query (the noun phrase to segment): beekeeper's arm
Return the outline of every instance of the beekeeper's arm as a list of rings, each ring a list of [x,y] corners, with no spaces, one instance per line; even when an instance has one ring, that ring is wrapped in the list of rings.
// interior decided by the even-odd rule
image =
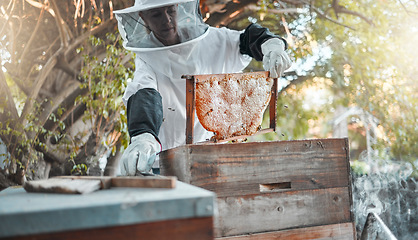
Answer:
[[[136,59],[136,68],[134,81],[128,84],[124,97],[127,108],[127,115],[128,129],[131,139],[131,143],[124,152],[121,158],[120,167],[122,175],[134,176],[137,172],[144,173],[148,173],[151,169],[156,157],[156,154],[161,151],[161,145],[158,138],[159,130],[163,120],[162,99],[160,94],[156,89],[156,83],[155,78],[144,63],[140,59]],[[127,103],[125,98],[128,98]]]
[[[252,57],[258,61],[263,61],[263,66],[266,71],[270,71],[270,76],[274,78],[280,77],[286,69],[288,69],[291,65],[291,61],[288,55],[285,51],[287,48],[287,44],[286,40],[280,37],[273,34],[266,28],[264,28],[257,24],[250,24],[240,36],[240,51],[242,54],[246,54]]]

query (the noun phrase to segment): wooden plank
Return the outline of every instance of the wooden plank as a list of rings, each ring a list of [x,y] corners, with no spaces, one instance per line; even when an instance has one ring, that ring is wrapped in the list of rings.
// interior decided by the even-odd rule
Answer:
[[[58,178],[59,179],[72,179],[91,180],[99,180],[101,184],[100,190],[101,189],[109,189],[111,186],[111,181],[112,177],[108,176],[57,176],[50,179],[52,179]]]
[[[250,195],[239,197],[223,197],[217,199],[219,215],[215,222],[216,234],[217,237],[238,235],[261,232],[275,231],[293,228],[334,224],[348,222],[352,222],[350,212],[349,195],[347,186],[341,188],[337,188],[306,190],[275,193],[256,195]]]
[[[101,176],[60,176],[56,178],[78,179],[89,180],[100,180],[102,185],[102,189],[106,189],[112,187],[124,187],[147,188],[175,188],[177,179],[176,177],[170,176],[152,175],[154,176],[121,176],[117,177]]]
[[[276,121],[277,121],[276,117],[277,113],[277,109],[276,109],[278,93],[277,94],[278,83],[278,79],[276,78],[273,79],[273,84],[271,92],[271,96],[269,106],[269,112],[270,124],[270,128],[274,130],[272,131],[276,131]]]
[[[175,188],[177,179],[176,177],[153,176],[148,176],[146,177],[113,177],[111,180],[111,186],[114,187],[125,187],[146,188]]]
[[[24,184],[24,189],[29,192],[59,193],[76,194],[82,194],[89,193],[101,189],[107,189],[111,187],[122,187],[145,188],[175,188],[177,179],[176,177],[171,177],[155,175],[156,176],[115,177],[82,176],[61,176],[44,180],[28,181]]]
[[[213,239],[213,217],[205,217],[203,218],[198,218],[180,219],[130,225],[102,228],[60,232],[45,234],[40,234],[28,236],[14,237],[7,239],[14,240],[53,240],[57,239],[64,240],[70,240],[74,239],[83,240],[110,240],[119,239],[130,240],[139,239],[162,240],[166,239],[171,240],[196,239],[206,240]]]
[[[182,76],[187,79],[186,80],[186,144],[192,144],[193,142],[195,115],[195,90],[196,86],[195,79],[193,76]]]
[[[241,135],[228,138],[220,140],[216,140],[216,143],[227,143],[227,142],[239,140],[244,139],[244,140],[249,137],[252,136],[261,135],[259,134],[264,134],[275,131],[273,128],[266,128],[258,131],[252,135]],[[208,140],[206,141],[195,143],[198,144],[205,144],[214,143],[214,141],[212,140]]]
[[[202,83],[208,81],[212,81],[212,79],[221,79],[230,78],[241,79],[246,77],[255,78],[268,78],[269,76],[269,71],[259,71],[257,72],[234,73],[214,74],[189,75],[182,76],[184,77],[182,78],[187,78],[194,77],[197,84],[198,83]]]
[[[221,144],[187,145],[164,151],[160,153],[160,166],[162,175],[177,176],[179,180],[213,191],[220,197],[260,194],[264,186],[285,183],[290,183],[290,188],[284,189],[274,189],[274,191],[290,191],[308,189],[316,189],[336,187],[349,187],[348,139],[315,139],[310,140],[271,142],[261,142]]]
[[[354,229],[355,227],[353,223],[343,223],[339,224],[336,224],[319,226],[303,228],[292,229],[280,231],[260,233],[228,237],[220,238],[215,239],[222,240],[280,240],[284,239],[289,240],[310,240],[329,239],[338,240],[355,239],[355,234]]]
[[[93,192],[100,189],[102,185],[100,180],[93,179],[89,180],[83,179],[78,179],[53,178],[49,179],[30,181],[25,182],[24,189],[28,192],[56,193],[75,194],[84,194]]]

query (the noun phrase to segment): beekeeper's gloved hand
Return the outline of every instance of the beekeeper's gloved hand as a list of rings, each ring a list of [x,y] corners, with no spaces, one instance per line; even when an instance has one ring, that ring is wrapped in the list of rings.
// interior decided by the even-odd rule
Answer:
[[[121,170],[121,174],[126,176],[135,176],[136,172],[145,173],[149,173],[156,158],[157,153],[161,151],[161,145],[152,134],[148,133],[145,133],[138,135],[131,138],[131,143],[124,152],[121,159],[120,166]]]
[[[288,55],[285,51],[285,45],[282,39],[276,38],[270,38],[261,45],[261,49],[263,54],[263,66],[266,71],[270,71],[270,77],[277,78],[281,76],[285,70],[291,67],[291,61]]]

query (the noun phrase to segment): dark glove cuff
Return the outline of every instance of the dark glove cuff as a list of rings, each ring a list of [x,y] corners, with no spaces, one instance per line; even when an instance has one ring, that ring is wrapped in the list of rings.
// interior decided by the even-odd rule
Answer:
[[[129,98],[127,106],[127,115],[128,129],[130,137],[136,136],[143,133],[150,133],[160,142],[158,138],[159,130],[161,126],[163,118],[162,99],[160,93],[154,89],[151,88],[139,89],[134,95]]]
[[[271,38],[278,38],[284,41],[285,49],[287,49],[287,44],[286,40],[280,37],[275,35],[269,31],[269,29],[262,27],[259,24],[251,23],[240,36],[240,54],[246,54],[252,57],[258,61],[262,61],[263,57],[263,54],[261,49],[261,45],[267,40]]]

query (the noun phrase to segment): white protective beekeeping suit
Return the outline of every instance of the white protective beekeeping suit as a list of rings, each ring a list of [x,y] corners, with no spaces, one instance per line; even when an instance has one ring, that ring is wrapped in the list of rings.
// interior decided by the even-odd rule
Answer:
[[[123,44],[126,49],[136,53],[134,80],[128,84],[122,101],[129,106],[128,101],[133,95],[137,100],[142,97],[134,95],[144,89],[158,92],[161,97],[162,105],[162,123],[159,131],[145,131],[146,138],[137,141],[136,146],[128,147],[127,151],[122,158],[122,174],[133,175],[135,171],[127,168],[136,168],[139,172],[148,171],[155,158],[155,156],[141,166],[141,154],[139,149],[146,143],[151,146],[142,154],[144,158],[148,158],[160,150],[169,149],[186,143],[185,131],[186,127],[186,80],[181,78],[182,75],[225,73],[234,73],[241,72],[251,61],[251,53],[245,54],[240,53],[240,40],[241,32],[224,28],[217,28],[211,27],[204,23],[200,14],[198,1],[192,0],[163,1],[159,0],[135,0],[135,6],[114,12],[118,23],[119,31],[124,41]],[[214,134],[205,130],[197,120],[194,127],[194,141],[198,142],[208,140]],[[138,134],[130,130],[132,145],[135,143],[134,138],[143,138],[135,135],[143,136],[143,129]],[[283,52],[285,43],[280,39],[276,39],[282,46]],[[174,34],[176,40],[167,44]],[[139,161],[129,160],[139,155]],[[155,139],[159,140],[161,147],[155,143]],[[153,26],[159,24],[162,31]],[[153,165],[158,168],[158,160]],[[128,126],[130,121],[128,116]]]

